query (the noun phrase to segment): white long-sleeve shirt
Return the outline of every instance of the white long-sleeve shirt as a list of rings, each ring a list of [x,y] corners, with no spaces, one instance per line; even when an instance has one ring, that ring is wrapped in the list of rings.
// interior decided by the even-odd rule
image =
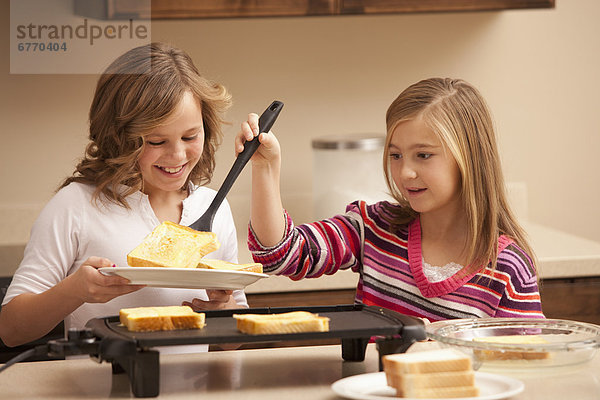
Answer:
[[[126,198],[130,209],[111,203],[91,202],[94,187],[78,183],[72,183],[58,192],[44,208],[32,228],[30,239],[25,249],[24,257],[3,300],[3,306],[21,293],[42,293],[75,272],[85,260],[92,256],[104,257],[121,267],[127,267],[126,257],[160,222],[154,213],[147,196],[139,191]],[[206,290],[145,287],[139,291],[118,297],[106,303],[85,303],[65,318],[65,328],[83,328],[90,319],[118,314],[121,308],[131,307],[177,305],[195,298],[207,300]],[[213,221],[212,231],[216,233],[221,246],[207,257],[237,263],[237,242],[236,231],[229,205],[225,200],[218,210]],[[214,190],[203,187],[193,187],[189,195],[183,202],[183,210],[180,224],[189,225],[203,214],[216,194]],[[247,307],[244,291],[234,291],[234,298],[240,307]]]

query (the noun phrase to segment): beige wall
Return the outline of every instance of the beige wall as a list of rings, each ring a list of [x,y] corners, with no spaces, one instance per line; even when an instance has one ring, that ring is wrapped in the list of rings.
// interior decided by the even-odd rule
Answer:
[[[432,76],[462,77],[478,86],[489,102],[497,124],[507,180],[526,183],[529,193],[529,215],[533,221],[600,242],[600,215],[597,204],[600,197],[600,125],[598,121],[600,82],[600,2],[593,0],[558,0],[557,9],[472,13],[294,18],[158,21],[152,23],[152,40],[167,41],[186,49],[206,75],[225,84],[233,94],[235,103],[227,117],[234,125],[226,130],[226,138],[219,154],[214,186],[221,182],[233,161],[232,139],[242,118],[250,111],[260,112],[273,98],[285,101],[285,108],[275,127],[284,151],[283,190],[288,207],[298,220],[309,220],[312,173],[310,139],[319,135],[385,131],[384,116],[387,106],[403,88],[417,80]],[[97,76],[9,75],[8,29],[3,29],[0,49],[3,53],[0,76],[0,112],[2,123],[0,154],[0,221],[0,245],[23,243],[38,209],[49,199],[59,181],[71,171],[85,144],[87,112]],[[248,211],[244,200],[250,189],[246,170],[234,187],[231,196],[242,235]],[[8,1],[3,0],[1,13],[3,26],[9,26]]]

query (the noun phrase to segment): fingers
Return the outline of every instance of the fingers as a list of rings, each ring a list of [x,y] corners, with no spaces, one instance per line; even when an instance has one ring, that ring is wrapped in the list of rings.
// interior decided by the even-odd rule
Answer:
[[[260,133],[259,128],[259,117],[258,115],[254,113],[250,113],[248,116],[248,121],[249,127],[251,128],[253,135],[251,136],[256,136]]]
[[[267,132],[259,132],[258,122],[259,116],[253,113],[248,115],[248,119],[241,124],[241,130],[236,136],[234,142],[234,148],[236,156],[244,150],[244,146],[246,142],[251,140],[258,136],[258,139],[261,144],[252,156],[252,165],[258,167],[266,165],[272,168],[275,162],[278,166],[281,152],[279,143],[277,138],[271,131]]]
[[[137,291],[146,286],[143,285],[114,285],[110,286],[93,286],[89,288],[89,297],[87,302],[92,303],[103,303],[111,300],[117,297]]]
[[[259,118],[257,114],[252,113],[248,115],[248,119],[241,124],[241,129],[240,133],[236,136],[235,141],[235,150],[237,154],[243,151],[244,147],[244,143],[251,140],[260,133],[258,126],[258,122]]]
[[[260,133],[259,130],[259,119],[258,115],[254,113],[249,113],[247,121],[243,122],[241,126],[244,139],[247,141],[251,140]]]
[[[103,286],[128,285],[130,281],[127,279],[117,275],[106,275],[98,271],[97,273],[90,271],[91,277],[96,284]],[[115,267],[116,265],[109,260],[105,258],[92,256],[82,263],[81,268],[85,269],[88,265],[96,269],[103,268]]]
[[[113,265],[108,259],[97,257],[91,257],[83,263],[75,274],[68,278],[75,284],[74,288],[77,295],[83,302],[92,303],[104,303],[111,300],[116,297],[134,292],[146,286],[144,285],[131,285],[128,279],[118,276],[106,275],[97,269],[105,266],[109,267]]]
[[[95,268],[105,268],[114,266],[114,265],[109,259],[100,257],[93,256],[91,257],[90,257],[81,264],[84,265],[89,265]]]
[[[102,273],[98,272],[97,274],[93,274],[95,278],[95,283],[102,286],[128,285],[130,281],[127,279],[117,275],[106,275]],[[85,265],[91,266],[97,269],[100,268],[106,268],[113,267],[117,266],[108,259],[100,257],[96,257],[92,256],[85,261],[82,265],[82,267],[87,266]]]
[[[209,301],[222,302],[227,302],[229,299],[233,292],[232,290],[209,290],[211,289],[207,290],[207,294],[209,299]]]
[[[93,277],[93,282],[98,285],[103,287],[116,286],[129,285],[130,280],[120,276],[116,275],[106,275],[99,271],[95,271],[97,272]]]
[[[198,299],[194,299],[191,303],[189,302],[184,302],[181,304],[190,306],[193,310],[197,312],[202,311],[222,309],[224,308],[222,304],[221,303],[217,303],[206,301],[205,301]]]
[[[258,133],[255,133],[259,131],[258,130],[257,124],[253,126],[250,120],[246,121],[244,121],[241,125],[241,135],[243,140],[245,141],[249,141],[253,139]]]
[[[229,290],[207,290],[208,301],[206,301],[196,298],[190,302],[184,301],[181,305],[186,305],[191,307],[195,311],[216,310],[220,309],[224,309],[237,308],[237,304],[234,299],[232,295],[233,291]]]
[[[107,287],[110,286],[129,285],[130,281],[127,279],[117,275],[106,275],[100,272],[97,274],[92,274],[92,278],[93,277],[96,284]],[[106,258],[92,256],[82,263],[81,268],[85,268],[86,266],[90,266],[97,269],[102,268],[116,267],[116,265]]]
[[[87,302],[105,302],[111,300],[116,297],[135,292],[147,286],[145,285],[132,285],[128,279],[118,276],[106,276],[100,273],[99,272],[100,277],[91,281],[88,287],[88,291],[90,298]]]
[[[272,146],[274,141],[276,140],[274,135],[271,130],[268,132],[264,132],[260,133],[258,138],[261,144],[267,148],[271,148]]]

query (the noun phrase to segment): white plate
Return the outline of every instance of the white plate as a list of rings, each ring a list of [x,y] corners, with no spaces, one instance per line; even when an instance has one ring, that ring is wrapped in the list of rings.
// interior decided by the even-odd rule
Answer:
[[[351,376],[337,381],[332,384],[333,391],[340,396],[350,399],[367,400],[388,400],[392,398],[400,399],[395,396],[396,392],[392,387],[387,386],[386,377],[384,372],[378,372]],[[479,372],[475,372],[475,384],[480,388],[480,396],[476,397],[462,398],[455,398],[452,400],[487,400],[504,399],[517,394],[524,390],[524,383],[516,379],[495,374]],[[408,398],[400,398],[403,400],[412,400]]]
[[[106,275],[118,275],[130,280],[132,284],[140,284],[156,287],[185,288],[202,289],[214,289],[233,290],[242,289],[260,279],[268,277],[266,274],[241,271],[202,269],[148,267],[108,267],[99,269],[99,271]]]

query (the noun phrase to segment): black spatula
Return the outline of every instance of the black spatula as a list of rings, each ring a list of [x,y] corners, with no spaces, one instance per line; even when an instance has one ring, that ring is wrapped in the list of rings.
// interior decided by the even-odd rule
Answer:
[[[212,227],[212,222],[217,211],[222,202],[225,198],[235,181],[244,167],[260,145],[257,136],[250,141],[245,142],[244,149],[237,157],[232,167],[212,202],[206,211],[200,218],[190,225],[191,228],[200,231],[211,231]],[[279,101],[274,101],[263,113],[259,119],[259,132],[268,132],[271,128],[283,107],[283,103]]]

